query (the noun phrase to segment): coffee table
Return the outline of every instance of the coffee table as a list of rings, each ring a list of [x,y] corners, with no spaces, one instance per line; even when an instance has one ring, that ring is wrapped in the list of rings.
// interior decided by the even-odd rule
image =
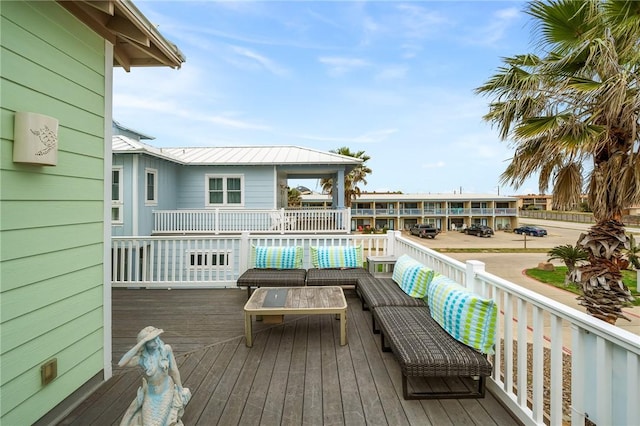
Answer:
[[[330,314],[339,315],[340,323],[340,345],[347,345],[346,320],[347,303],[342,288],[337,286],[314,286],[312,287],[261,287],[255,290],[244,306],[246,344],[247,348],[252,346],[252,316],[264,315],[321,314]]]

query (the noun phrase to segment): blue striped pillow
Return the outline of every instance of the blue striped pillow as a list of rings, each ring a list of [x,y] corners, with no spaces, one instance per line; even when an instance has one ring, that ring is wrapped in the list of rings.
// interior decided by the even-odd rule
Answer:
[[[494,353],[495,336],[497,316],[497,306],[493,300],[483,298],[469,291],[459,284],[447,277],[439,275],[433,279],[428,288],[428,304],[432,318],[446,331],[457,340],[485,354],[490,354]]]
[[[314,247],[310,247],[312,265],[316,268],[351,268],[362,267],[362,261],[361,246],[328,246]]]
[[[405,293],[414,298],[424,298],[427,293],[428,286],[435,274],[435,272],[421,263],[407,255],[401,255],[395,263],[392,277],[393,281],[397,283]]]
[[[283,247],[252,246],[252,263],[255,268],[266,269],[266,268],[275,269],[298,269],[302,268],[303,252],[303,247],[299,246]]]

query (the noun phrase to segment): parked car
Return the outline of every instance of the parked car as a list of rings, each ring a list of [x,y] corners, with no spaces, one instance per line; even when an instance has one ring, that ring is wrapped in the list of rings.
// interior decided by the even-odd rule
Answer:
[[[491,237],[494,233],[493,228],[483,225],[473,224],[465,229],[464,228],[464,233],[468,235],[474,235],[480,237]]]
[[[430,224],[415,224],[410,229],[410,234],[418,236],[421,238],[428,238],[432,239],[436,237],[436,235],[441,231]]]
[[[540,227],[536,226],[522,226],[514,229],[514,233],[519,234],[523,234],[533,236],[542,237],[547,235],[547,231],[544,229]]]

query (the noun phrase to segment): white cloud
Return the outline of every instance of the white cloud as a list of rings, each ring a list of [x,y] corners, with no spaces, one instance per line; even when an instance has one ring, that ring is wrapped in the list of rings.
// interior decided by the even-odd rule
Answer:
[[[393,65],[385,67],[380,71],[376,74],[375,78],[378,80],[391,80],[402,79],[406,76],[408,71],[408,67],[403,65]]]
[[[339,57],[318,57],[319,62],[327,66],[329,75],[336,77],[343,75],[348,73],[354,70],[362,68],[369,66],[368,62],[364,60],[359,58]]]
[[[249,49],[237,46],[232,46],[233,52],[243,59],[248,59],[248,62],[241,61],[235,63],[241,65],[246,64],[250,67],[255,67],[256,63],[260,69],[265,69],[275,75],[280,76],[286,76],[290,73],[285,67],[281,66],[274,61],[256,52]]]
[[[422,164],[422,168],[427,169],[442,168],[446,165],[444,161],[440,160],[440,161],[430,163],[426,163]]]
[[[492,46],[497,46],[499,42],[503,41],[510,27],[512,27],[515,22],[520,20],[522,15],[518,9],[514,7],[505,9],[501,9],[495,12],[489,24],[483,27],[472,29],[468,32],[468,37],[466,38],[466,42],[473,45]]]
[[[307,135],[297,135],[295,136],[303,139],[327,142],[352,143],[378,143],[384,141],[390,136],[398,131],[397,129],[381,129],[367,132],[357,136],[347,137],[338,136],[336,137],[305,134]]]

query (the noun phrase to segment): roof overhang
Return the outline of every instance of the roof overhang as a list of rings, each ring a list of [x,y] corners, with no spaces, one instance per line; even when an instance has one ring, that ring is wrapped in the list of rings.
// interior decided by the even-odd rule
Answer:
[[[55,0],[79,20],[114,46],[114,66],[122,66],[127,72],[133,67],[158,66],[166,66],[178,69],[185,60],[184,56],[174,44],[165,39],[137,8],[128,0]]]

